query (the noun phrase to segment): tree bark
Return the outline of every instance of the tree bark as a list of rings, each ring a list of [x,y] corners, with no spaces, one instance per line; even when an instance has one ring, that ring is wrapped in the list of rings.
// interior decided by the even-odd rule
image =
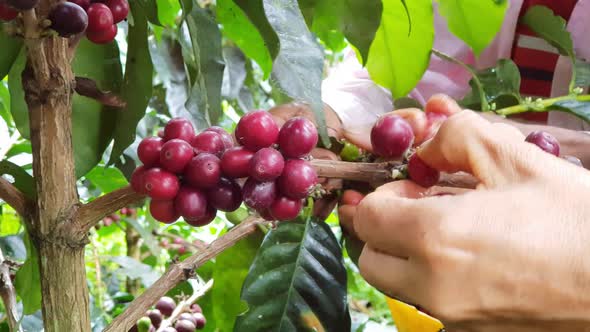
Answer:
[[[71,234],[72,221],[79,203],[76,187],[76,180],[72,139],[72,95],[74,88],[74,76],[71,69],[68,40],[57,36],[44,37],[38,18],[44,18],[57,0],[41,1],[36,10],[24,11],[23,16],[27,62],[22,78],[24,92],[29,111],[30,131],[33,156],[33,166],[37,195],[31,229],[28,230],[38,250],[42,292],[42,306],[45,331],[50,332],[77,331],[90,331],[89,300],[84,261],[84,249],[87,239],[73,240]]]

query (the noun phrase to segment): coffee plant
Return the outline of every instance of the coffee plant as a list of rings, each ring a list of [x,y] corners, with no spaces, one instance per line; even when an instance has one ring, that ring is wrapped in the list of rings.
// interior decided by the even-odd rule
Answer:
[[[590,120],[590,96],[581,94],[590,82],[590,67],[577,60],[565,22],[543,6],[532,7],[524,18],[526,24],[574,62],[569,94],[549,99],[532,99],[521,96],[518,67],[506,58],[492,68],[477,69],[434,48],[433,2],[429,0],[312,0],[140,0],[0,0],[0,292],[3,302],[0,329],[14,331],[237,331],[392,331],[393,320],[384,295],[364,282],[355,264],[361,247],[341,229],[334,209],[339,201],[356,206],[375,185],[407,178],[426,188],[439,184],[474,188],[473,180],[435,171],[414,153],[452,115],[426,110],[413,118],[400,115],[381,116],[370,132],[372,153],[329,135],[320,92],[326,68],[339,63],[350,47],[376,83],[390,90],[397,103],[417,104],[405,96],[419,83],[433,56],[462,66],[472,74],[471,91],[460,103],[466,108],[508,116],[524,112],[557,110]],[[464,1],[438,0],[437,4],[451,31],[479,55],[499,31],[508,3],[496,0]],[[560,155],[559,142],[546,132],[534,132],[525,139],[546,152],[581,166],[579,158]],[[310,110],[283,120],[269,109],[284,103]],[[319,158],[318,150],[340,158]]]

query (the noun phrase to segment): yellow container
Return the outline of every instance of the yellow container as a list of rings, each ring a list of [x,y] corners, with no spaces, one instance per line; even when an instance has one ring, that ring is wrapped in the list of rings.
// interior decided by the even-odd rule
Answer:
[[[387,298],[387,303],[390,310],[397,329],[400,332],[438,332],[444,329],[443,324],[438,320],[426,314],[421,312],[412,306],[399,301]]]

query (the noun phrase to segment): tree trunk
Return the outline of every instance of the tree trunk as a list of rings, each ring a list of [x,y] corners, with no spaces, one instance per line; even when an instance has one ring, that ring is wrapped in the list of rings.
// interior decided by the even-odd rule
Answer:
[[[38,18],[44,18],[57,0],[41,1],[37,9],[24,12],[23,17],[27,58],[27,65],[22,75],[25,97],[29,110],[31,143],[33,152],[33,167],[37,195],[34,213],[28,230],[38,249],[42,291],[42,308],[46,332],[90,331],[89,302],[84,260],[84,249],[87,239],[76,240],[72,236],[73,221],[79,202],[77,191],[72,139],[72,96],[74,85],[74,76],[71,69],[68,39],[55,36],[43,37]]]
[[[131,226],[127,224],[126,229],[126,234],[127,256],[128,256],[138,261],[141,261],[141,251],[140,242],[141,238],[139,233]],[[126,283],[127,292],[135,296],[137,296],[141,287],[141,279],[132,279],[127,276]]]

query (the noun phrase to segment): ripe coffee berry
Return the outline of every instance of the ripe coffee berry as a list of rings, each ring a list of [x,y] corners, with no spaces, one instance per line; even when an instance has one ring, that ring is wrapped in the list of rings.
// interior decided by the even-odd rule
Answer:
[[[179,320],[176,321],[175,327],[177,332],[193,332],[196,330],[196,326],[194,325],[192,321],[179,319]]]
[[[20,11],[23,11],[32,9],[38,5],[39,1],[40,0],[5,0],[6,3],[11,7]]]
[[[197,188],[206,189],[214,187],[219,182],[221,175],[221,171],[220,160],[215,155],[207,153],[201,153],[193,158],[186,167],[184,173],[184,179],[192,186]]]
[[[206,131],[212,131],[218,133],[221,137],[223,141],[225,149],[228,149],[233,147],[234,145],[234,141],[231,135],[226,131],[222,128],[217,126],[212,126],[205,130]]]
[[[193,317],[195,317],[196,323],[196,328],[198,329],[202,329],[205,327],[206,323],[206,319],[204,315],[200,312],[199,313],[195,313],[194,312]]]
[[[158,165],[163,144],[163,139],[156,137],[147,137],[142,140],[139,145],[137,150],[138,156],[140,160],[145,166],[150,167]]]
[[[221,159],[221,168],[225,177],[232,178],[243,178],[249,176],[249,168],[250,162],[255,153],[243,147],[235,147],[231,148],[224,153]]]
[[[205,216],[207,208],[207,200],[205,195],[202,191],[187,186],[183,186],[179,191],[174,201],[176,210],[186,221],[193,220],[197,220]]]
[[[385,115],[379,119],[372,129],[371,134],[371,142],[373,149],[373,151],[376,155],[387,158],[400,158],[412,144],[414,137],[412,128],[407,121],[400,117],[395,115]]]
[[[190,144],[182,140],[178,139],[172,139],[163,144],[160,154],[160,165],[165,169],[171,172],[176,173],[181,173],[193,157],[194,155],[193,149]]]
[[[255,210],[260,211],[268,209],[277,197],[277,188],[275,182],[259,182],[252,178],[249,178],[246,182],[243,187],[242,193],[244,202],[247,206]]]
[[[127,1],[128,0],[107,0],[103,3],[111,10],[113,18],[114,24],[116,24],[126,19],[128,15],[129,11],[129,5]]]
[[[193,126],[189,120],[182,118],[172,118],[167,124],[164,129],[164,140],[166,141],[177,138],[185,141],[191,143],[195,135],[195,131]]]
[[[242,202],[242,195],[240,186],[234,181],[223,178],[221,178],[218,184],[207,192],[207,196],[209,204],[218,210],[226,212],[230,212],[234,211],[238,209]]]
[[[261,182],[270,181],[276,179],[282,174],[285,163],[284,159],[280,152],[272,148],[262,148],[254,154],[253,158],[250,161],[248,174],[253,178]]]
[[[277,142],[279,133],[279,129],[271,114],[265,111],[255,111],[247,114],[242,117],[236,126],[235,135],[239,143],[248,149],[255,152],[262,148],[269,147]]]
[[[147,193],[147,195],[156,200],[170,200],[174,199],[178,192],[180,187],[179,181],[176,175],[160,168],[151,168],[145,172],[143,177],[144,187]]]
[[[417,184],[421,186],[426,188],[431,187],[437,184],[440,178],[440,172],[426,164],[415,152],[409,159],[408,164],[408,170],[409,178]]]
[[[88,23],[88,17],[84,9],[75,3],[67,2],[63,2],[56,5],[49,14],[48,18],[51,22],[51,28],[57,32],[61,37],[68,37],[82,32],[86,30]]]
[[[131,186],[136,193],[142,194],[146,195],[147,193],[144,182],[144,175],[145,173],[148,169],[144,166],[138,166],[134,171],[131,176],[130,182]]]
[[[176,303],[175,302],[172,298],[165,296],[161,298],[160,298],[156,304],[155,307],[157,309],[166,317],[167,317],[171,316],[173,312],[176,307]]]
[[[195,154],[206,153],[210,153],[220,157],[225,149],[225,146],[221,135],[215,132],[211,131],[204,131],[194,137],[191,143],[195,150]]]
[[[318,140],[318,134],[315,125],[307,119],[302,117],[297,117],[289,120],[284,124],[280,131],[278,140],[280,149],[287,158],[300,158],[308,155],[317,144]]]
[[[525,141],[536,145],[543,150],[547,152],[556,156],[559,156],[560,152],[560,145],[558,141],[555,137],[548,133],[543,131],[533,131],[526,137]]]
[[[173,222],[177,221],[180,215],[176,211],[173,200],[156,200],[152,199],[149,206],[150,212],[153,218],[160,222],[168,224],[175,223]]]
[[[209,224],[215,219],[217,212],[217,210],[210,206],[208,206],[204,216],[198,219],[194,220],[186,220],[187,223],[192,226],[196,227],[200,227],[205,226]]]
[[[10,21],[16,18],[19,12],[11,8],[6,4],[2,2],[0,2],[0,20],[5,21]]]
[[[114,23],[113,16],[111,10],[105,4],[99,3],[92,3],[89,7],[87,11],[88,17],[88,31],[93,32],[103,31],[109,29]]]
[[[96,44],[106,44],[111,42],[115,39],[117,32],[117,26],[114,24],[104,30],[92,31],[87,31],[86,35],[87,39]]]
[[[89,7],[91,3],[91,1],[89,0],[68,0],[68,2],[73,3],[79,6],[85,10],[86,11]]]
[[[282,175],[277,179],[281,193],[286,196],[293,199],[302,199],[307,197],[314,186],[317,184],[318,180],[317,174],[314,168],[306,161],[298,159],[291,159],[286,162]]]
[[[195,303],[194,303],[190,305],[190,311],[193,313],[201,313],[203,312],[202,309],[199,304]]]
[[[303,201],[300,199],[292,199],[284,196],[278,198],[274,201],[270,207],[270,213],[275,220],[282,221],[295,219],[297,217],[303,206]]]

